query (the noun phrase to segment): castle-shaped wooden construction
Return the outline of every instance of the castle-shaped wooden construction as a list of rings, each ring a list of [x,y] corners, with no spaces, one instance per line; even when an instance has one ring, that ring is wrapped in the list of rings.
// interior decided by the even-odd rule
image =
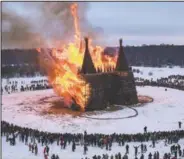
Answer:
[[[90,54],[88,47],[88,40],[89,39],[85,38],[85,50],[83,62],[82,67],[80,71],[80,73],[84,78],[91,88],[90,92],[90,96],[86,101],[85,103],[86,107],[86,111],[91,110],[100,110],[104,109],[109,105],[130,105],[138,103],[137,91],[136,90],[134,78],[133,73],[131,67],[129,67],[124,53],[122,43],[122,39],[120,39],[119,53],[115,69],[110,69],[106,71],[102,71],[96,70],[91,57]],[[86,94],[83,95],[86,96]]]

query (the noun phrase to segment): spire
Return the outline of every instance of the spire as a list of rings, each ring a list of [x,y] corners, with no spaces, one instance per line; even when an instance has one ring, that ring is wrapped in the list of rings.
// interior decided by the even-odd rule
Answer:
[[[89,52],[88,43],[88,38],[85,38],[85,50],[83,62],[81,70],[81,73],[85,74],[90,73],[96,73],[96,70],[92,61],[92,59]]]
[[[124,53],[122,43],[122,39],[119,40],[120,45],[119,49],[119,53],[117,61],[115,70],[118,71],[128,71],[129,69],[127,61]]]

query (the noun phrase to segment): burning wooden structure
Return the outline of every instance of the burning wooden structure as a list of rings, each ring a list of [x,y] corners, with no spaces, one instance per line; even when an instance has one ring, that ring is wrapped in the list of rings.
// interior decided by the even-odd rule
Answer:
[[[93,110],[100,110],[104,109],[109,105],[117,104],[118,105],[130,105],[138,103],[137,91],[135,86],[134,77],[131,69],[128,65],[123,49],[122,43],[122,39],[120,39],[119,55],[117,61],[115,69],[109,69],[105,71],[100,71],[96,69],[94,65],[89,51],[88,44],[88,40],[89,39],[85,38],[85,50],[83,62],[82,67],[80,71],[80,73],[84,78],[87,84],[88,82],[91,88],[90,92],[86,90],[86,93],[90,93],[90,96],[85,102],[85,109],[86,111]],[[88,95],[84,93],[83,96],[89,96],[89,95]]]

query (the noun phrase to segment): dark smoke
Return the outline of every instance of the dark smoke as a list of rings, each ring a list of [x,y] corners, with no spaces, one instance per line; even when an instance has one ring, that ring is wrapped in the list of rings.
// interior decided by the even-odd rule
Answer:
[[[73,2],[19,2],[30,14],[28,19],[26,16],[21,16],[15,11],[6,8],[7,5],[6,2],[3,2],[2,9],[2,48],[27,48],[48,47],[52,47],[56,45],[56,42],[62,43],[73,38],[74,31],[73,18],[70,12],[70,7]],[[89,35],[93,40],[98,39],[99,35],[102,35],[103,31],[102,28],[94,27],[88,22],[87,17],[87,12],[90,6],[88,2],[78,2],[78,10],[80,26],[83,36]],[[10,2],[13,3],[15,2]]]
[[[34,33],[31,29],[32,27],[30,23],[29,25],[29,22],[16,14],[17,13],[11,12],[4,12],[3,10],[2,15],[2,48],[15,48],[19,47],[21,48],[25,48],[30,47],[28,48],[37,47],[43,45],[43,40],[41,36],[37,33]]]

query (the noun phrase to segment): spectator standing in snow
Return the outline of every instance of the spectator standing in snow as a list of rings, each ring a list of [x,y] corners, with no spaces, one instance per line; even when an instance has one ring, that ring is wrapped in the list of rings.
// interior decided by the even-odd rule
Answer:
[[[152,159],[152,154],[150,153],[149,152],[148,159]]]
[[[126,145],[126,154],[129,154],[129,145]]]
[[[54,153],[51,157],[51,159],[56,159],[55,155]]]
[[[86,144],[84,144],[84,154],[85,156],[88,149]]]
[[[123,157],[123,159],[128,159],[128,155],[126,153]]]
[[[144,129],[144,133],[147,133],[147,126],[145,126]]]
[[[75,142],[73,140],[72,147],[72,151],[75,152],[76,146]]]
[[[142,142],[140,146],[141,148],[141,153],[144,153],[144,146]]]
[[[35,151],[35,155],[39,154],[38,153],[38,147],[36,143],[35,144],[35,148],[34,146]]]
[[[140,146],[134,146],[135,154],[136,157],[138,153],[138,147]]]
[[[44,152],[44,159],[48,159],[48,154],[45,146],[44,150],[43,154]]]
[[[181,128],[182,122],[180,121],[178,122],[179,128],[180,130]]]
[[[49,148],[47,144],[44,149],[44,153],[45,159],[47,159],[49,154]]]

